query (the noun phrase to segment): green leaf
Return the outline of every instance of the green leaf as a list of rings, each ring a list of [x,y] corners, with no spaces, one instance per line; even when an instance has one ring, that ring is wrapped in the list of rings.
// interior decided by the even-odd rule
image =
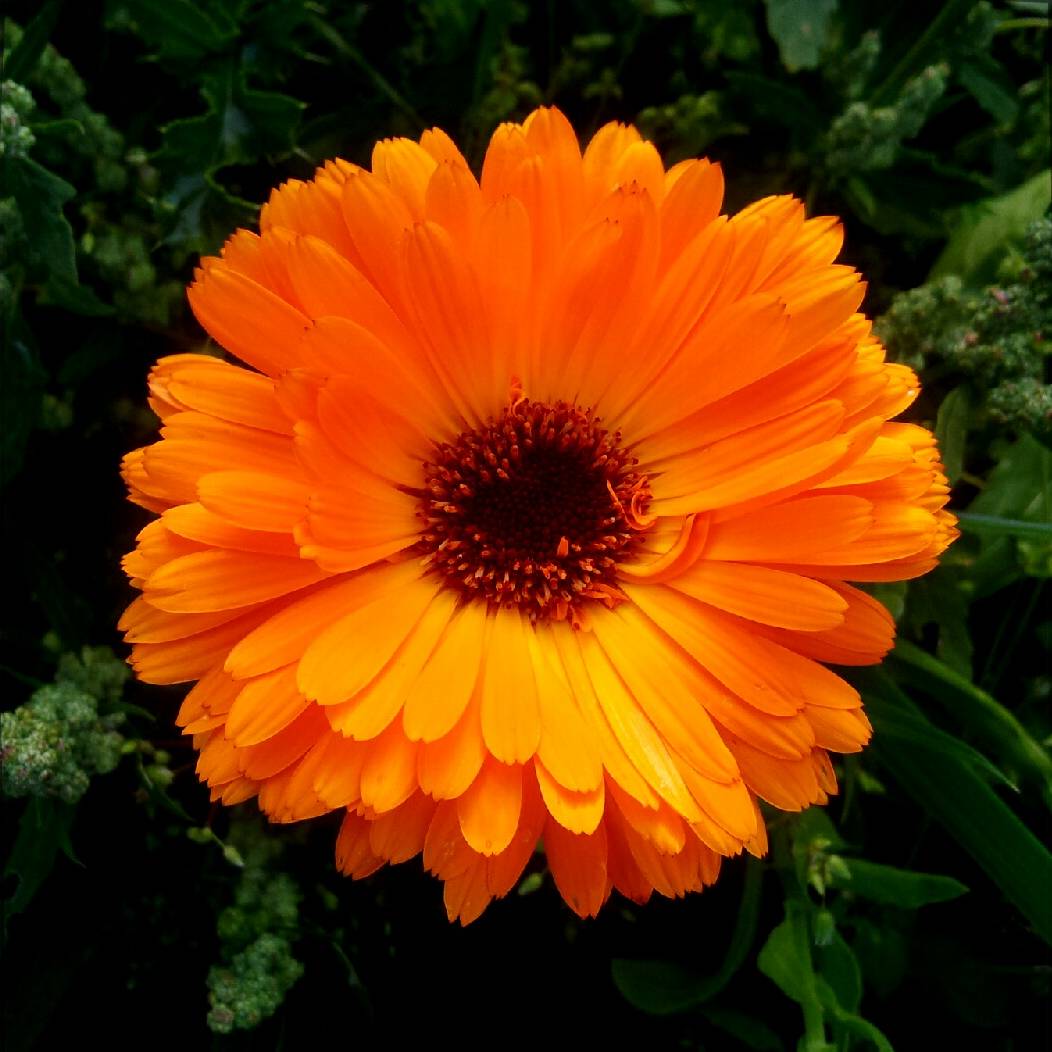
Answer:
[[[753,113],[786,129],[794,141],[802,144],[810,141],[820,134],[825,125],[825,119],[811,98],[797,86],[752,73],[735,71],[727,73],[726,78],[736,95],[746,100]]]
[[[70,837],[70,833],[76,810],[74,806],[46,798],[30,797],[22,814],[15,842],[4,870],[5,877],[12,875],[18,879],[13,894],[4,904],[5,919],[22,912],[29,904],[38,889],[51,871],[60,851],[74,860]]]
[[[62,0],[48,0],[40,8],[35,16],[26,26],[18,45],[13,48],[4,65],[3,79],[24,83],[32,73],[51,36],[62,7]]]
[[[834,887],[848,891],[868,900],[913,910],[927,904],[952,900],[968,892],[968,887],[951,877],[911,871],[858,859],[843,859],[844,868],[839,867],[831,874]]]
[[[294,145],[296,133],[305,104],[287,95],[278,92],[247,89],[242,85],[238,90],[236,97],[241,109],[251,126],[254,137],[254,146],[258,154],[289,151]]]
[[[806,921],[802,908],[792,902],[787,902],[786,918],[772,931],[758,956],[758,966],[760,971],[774,982],[785,994],[798,1003],[818,1000],[813,985],[814,977],[809,949]]]
[[[784,1046],[776,1033],[754,1016],[730,1009],[712,1006],[701,1009],[701,1015],[715,1027],[723,1031],[745,1046],[758,1052],[782,1052]]]
[[[197,62],[209,55],[224,51],[232,44],[237,34],[237,25],[221,8],[207,8],[204,4],[190,0],[166,0],[162,4],[152,0],[121,0],[120,7],[130,16],[136,31],[147,43],[158,49],[160,58],[183,62]]]
[[[972,407],[969,386],[962,384],[951,391],[943,400],[939,408],[936,421],[935,432],[947,476],[951,485],[955,484],[960,477],[963,467],[968,426]]]
[[[965,588],[958,567],[944,563],[930,573],[912,583],[907,596],[906,622],[919,637],[927,625],[932,624],[938,626],[938,652],[940,659],[964,676],[972,678],[973,647],[969,623],[970,594]]]
[[[1024,435],[1013,444],[999,444],[994,451],[998,464],[988,476],[986,486],[970,506],[965,520],[976,524],[978,515],[1021,519],[1046,524],[1052,521],[1052,452],[1030,435]]]
[[[839,932],[834,932],[831,940],[827,945],[815,947],[814,954],[818,967],[818,974],[834,992],[838,1006],[850,1012],[857,1012],[862,998],[862,977],[860,968],[854,953]]]
[[[987,55],[981,55],[962,63],[957,72],[958,79],[986,112],[1002,125],[1011,125],[1016,121],[1019,109],[1015,86],[1000,64]]]
[[[705,982],[703,977],[673,962],[653,960],[614,959],[611,965],[613,980],[619,991],[633,1007],[653,1015],[668,1015],[687,1011],[704,999],[698,996]]]
[[[478,44],[475,50],[475,66],[472,91],[472,104],[477,105],[483,96],[487,85],[492,75],[493,63],[514,22],[515,8],[511,0],[497,0],[482,5],[483,17],[482,26]],[[471,18],[470,25],[461,24],[466,39],[474,29],[474,23],[479,12],[472,10],[471,5],[466,5],[463,14]]]
[[[0,349],[0,373],[4,377],[0,387],[0,418],[3,422],[0,432],[0,487],[5,486],[21,469],[29,436],[37,422],[46,375],[36,352],[22,330],[24,325],[19,317],[16,324],[3,326],[6,330]]]
[[[992,696],[939,660],[908,641],[899,641],[892,659],[897,679],[920,689],[945,705],[946,709],[960,718],[966,727],[979,737],[984,746],[1017,771],[1021,779],[1041,786],[1047,804],[1052,808],[1052,757],[1029,733],[1010,711]]]
[[[245,85],[242,69],[231,61],[217,72],[208,74],[203,80],[201,94],[207,104],[206,113],[170,122],[162,130],[162,146],[155,158],[177,172],[208,176],[229,165],[251,163],[264,154],[288,151],[293,147],[304,104],[281,93],[250,89]]]
[[[944,0],[933,15],[923,13],[920,25],[925,28],[910,43],[905,53],[895,63],[893,67],[870,94],[867,100],[871,106],[890,105],[907,81],[933,62],[941,60],[945,54],[945,39],[964,19],[975,5],[976,0]]]
[[[98,370],[112,364],[128,353],[128,347],[123,330],[105,327],[88,334],[87,339],[67,356],[60,369],[57,378],[60,385],[67,387],[76,387]]]
[[[904,913],[897,916],[881,909],[878,913],[879,920],[858,916],[852,917],[852,948],[861,964],[867,990],[883,998],[901,986],[907,975],[912,953],[911,943],[897,923],[909,928],[913,923],[914,913]]]
[[[155,159],[161,163],[169,162],[175,170],[201,172],[214,169],[221,161],[219,146],[222,134],[221,119],[211,107],[207,113],[189,118],[180,118],[161,127],[162,146]]]
[[[813,69],[817,67],[822,50],[827,42],[832,18],[838,7],[838,0],[766,0],[768,30],[778,45],[784,67],[791,72],[801,69]]]
[[[26,236],[34,260],[47,276],[77,284],[74,241],[72,229],[62,210],[64,204],[76,195],[74,187],[28,157],[11,157],[6,169],[7,190],[14,198],[18,206]]]
[[[1001,196],[989,198],[963,208],[947,244],[929,274],[928,281],[948,275],[959,275],[966,284],[979,285],[991,283],[996,279],[998,265],[1011,247],[1021,244],[1028,226],[1043,214],[1050,204],[1052,172],[1046,169],[1015,189]]]
[[[756,962],[760,971],[774,981],[785,994],[800,1005],[804,1016],[805,1034],[797,1047],[802,1052],[825,1052],[835,1047],[846,1047],[846,1043],[833,1046],[825,1044],[825,1024],[827,1017],[833,1026],[835,1038],[843,1030],[873,1042],[880,1052],[892,1052],[890,1044],[879,1030],[856,1014],[862,991],[861,973],[854,953],[838,933],[826,947],[812,948],[808,915],[812,910],[808,900],[791,898],[786,901],[785,920],[772,931]],[[817,958],[820,973],[814,969]]]
[[[843,190],[851,206],[866,223],[882,234],[907,234],[921,238],[942,240],[947,234],[946,210],[970,203],[988,190],[973,174],[941,162],[935,154],[901,146],[894,169],[894,178],[888,178],[886,173],[875,173],[869,176],[855,176],[844,183]]]
[[[862,1000],[862,973],[855,953],[839,933],[835,933],[828,946],[815,948],[815,956],[819,966],[815,987],[821,1005],[832,1027],[834,1038],[840,1039],[844,1031],[867,1040],[881,1052],[893,1052],[890,1044],[880,1030],[857,1014]],[[848,1043],[838,1040],[837,1047],[850,1047]]]
[[[972,503],[961,524],[982,537],[982,555],[973,565],[972,574],[976,596],[989,594],[997,588],[1025,576],[1049,576],[1052,571],[1052,541],[1046,528],[1052,521],[1052,451],[1032,436],[1026,434],[1013,444],[999,444],[994,451],[998,464],[988,476],[985,488]],[[1015,525],[1011,529],[991,519],[1015,520],[1032,524],[1029,528]]]
[[[1042,541],[1052,541],[1052,522],[1036,522],[986,515],[970,512],[958,512],[956,517],[963,531],[983,536],[1010,537]]]
[[[873,689],[867,702],[867,711],[880,735],[893,746],[898,742],[904,747],[930,752],[949,759],[966,766],[987,781],[1015,789],[1014,785],[1007,775],[981,753],[964,741],[935,727],[922,713],[916,705],[892,684],[890,689],[879,690]],[[853,678],[864,688],[873,687],[878,672],[855,672]],[[878,685],[887,689],[887,684],[882,682]]]
[[[652,1014],[663,1015],[685,1011],[712,998],[724,988],[743,963],[755,939],[763,868],[761,863],[749,857],[746,866],[741,900],[736,925],[723,962],[715,975],[703,977],[671,962],[616,959],[612,962],[612,977],[620,992],[634,1007]]]
[[[977,774],[974,768],[957,757],[929,747],[924,743],[892,738],[882,732],[880,716],[873,720],[877,732],[870,750],[926,812],[943,825],[984,870],[1044,940],[1052,945],[1052,897],[1047,893],[1052,884],[1052,854]],[[885,672],[871,672],[866,694],[875,700],[902,693]]]
[[[45,305],[55,306],[82,316],[99,317],[111,316],[115,313],[114,307],[102,301],[90,287],[70,281],[63,277],[52,277],[42,289],[39,302]]]
[[[159,808],[164,811],[189,823],[193,823],[194,819],[189,815],[183,807],[168,794],[165,788],[152,780],[144,765],[141,753],[136,753],[136,766],[149,804]]]
[[[816,988],[822,1007],[829,1015],[833,1021],[835,1030],[844,1031],[868,1041],[880,1052],[894,1052],[894,1049],[884,1034],[875,1026],[851,1011],[845,1010],[838,1002],[835,991],[826,980],[819,978],[816,983]]]
[[[427,127],[427,123],[412,106],[366,57],[362,52],[347,41],[334,26],[331,20],[317,15],[311,15],[310,22],[312,27],[322,39],[326,40],[338,54],[359,69],[370,81],[378,94],[385,97],[416,127],[422,130]]]

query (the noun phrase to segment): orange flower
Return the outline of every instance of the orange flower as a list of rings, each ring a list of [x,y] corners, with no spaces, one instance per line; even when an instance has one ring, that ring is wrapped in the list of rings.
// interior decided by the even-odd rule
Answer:
[[[848,582],[895,581],[925,573],[956,534],[933,435],[916,425],[887,422],[911,404],[919,384],[910,369],[888,363],[859,308],[865,288],[853,268],[835,264],[842,232],[835,218],[808,219],[792,197],[765,198],[731,218],[721,216],[722,172],[703,159],[664,168],[656,149],[629,126],[606,125],[583,151],[561,113],[543,108],[493,134],[479,182],[444,132],[376,144],[371,172],[339,160],[276,190],[261,214],[261,236],[238,230],[217,258],[204,259],[188,295],[201,325],[244,366],[194,354],[163,358],[150,375],[151,404],[163,421],[160,440],[124,460],[132,499],[157,513],[124,563],[139,596],[122,619],[138,676],[155,684],[197,680],[179,714],[213,798],[231,804],[255,796],[270,819],[285,823],[343,809],[337,866],[356,878],[417,855],[444,881],[448,915],[467,923],[511,889],[541,840],[557,887],[578,915],[594,915],[614,888],[635,901],[697,889],[715,880],[723,856],[766,850],[757,797],[788,811],[824,801],[837,787],[828,751],[857,752],[871,735],[857,692],[824,666],[878,663],[893,643],[894,623],[880,604]]]

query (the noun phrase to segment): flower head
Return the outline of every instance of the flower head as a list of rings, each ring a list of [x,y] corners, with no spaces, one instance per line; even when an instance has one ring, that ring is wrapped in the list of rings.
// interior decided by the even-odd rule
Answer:
[[[124,565],[141,594],[122,619],[139,677],[158,684],[196,680],[178,718],[201,752],[197,770],[215,797],[229,804],[255,796],[272,821],[290,822],[344,809],[337,866],[355,877],[418,855],[444,882],[448,914],[466,923],[511,889],[540,840],[560,893],[579,915],[595,915],[613,888],[632,899],[682,894],[715,880],[722,857],[766,848],[757,798],[791,811],[825,800],[837,787],[828,752],[857,752],[871,734],[856,691],[824,666],[877,663],[893,643],[892,618],[853,582],[901,580],[927,572],[955,534],[933,435],[914,424],[890,423],[918,393],[911,370],[888,362],[859,307],[865,289],[854,269],[834,263],[842,241],[836,219],[808,219],[794,198],[768,197],[730,218],[721,215],[721,169],[701,159],[664,169],[657,151],[632,128],[610,123],[584,149],[558,110],[542,109],[495,131],[479,181],[442,131],[376,144],[370,172],[339,160],[276,190],[262,212],[260,236],[241,230],[200,267],[188,295],[201,325],[244,366],[197,354],[163,358],[150,375],[151,404],[163,421],[161,440],[124,460],[132,499],[157,513]]]

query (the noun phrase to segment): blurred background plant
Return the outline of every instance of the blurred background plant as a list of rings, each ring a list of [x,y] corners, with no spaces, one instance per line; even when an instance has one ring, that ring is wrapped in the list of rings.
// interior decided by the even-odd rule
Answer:
[[[0,479],[7,550],[0,731],[8,847],[5,870],[4,1031],[8,1049],[56,1046],[75,1037],[196,1047],[296,1047],[322,1027],[356,1041],[422,1026],[491,1033],[528,1013],[540,1027],[589,1025],[593,1041],[646,1039],[648,1046],[836,1050],[966,1044],[1021,1052],[1038,1046],[1050,982],[1052,860],[1041,838],[1052,802],[1048,581],[1052,571],[1052,223],[1049,219],[1048,5],[1032,0],[741,0],[547,0],[407,0],[399,4],[323,0],[11,0],[1,29],[0,182]],[[716,888],[682,903],[618,904],[587,925],[570,918],[545,878],[542,855],[513,897],[465,932],[447,927],[436,888],[409,865],[353,885],[334,876],[328,824],[288,831],[260,825],[251,806],[216,811],[194,777],[192,751],[171,729],[180,692],[128,683],[113,627],[128,595],[117,564],[143,520],[124,502],[115,464],[156,426],[142,396],[148,363],[164,352],[207,349],[182,296],[196,258],[253,217],[271,187],[337,154],[365,164],[376,138],[443,126],[478,164],[492,127],[543,102],[559,104],[585,138],[607,119],[635,121],[671,161],[704,153],[725,165],[730,210],[766,194],[792,192],[847,224],[846,258],[869,278],[868,307],[892,355],[921,371],[925,390],[914,417],[937,428],[964,534],[935,573],[915,583],[874,588],[900,622],[900,644],[884,668],[857,676],[878,734],[870,751],[839,764],[843,793],[827,810],[774,817],[769,860],[730,863]]]

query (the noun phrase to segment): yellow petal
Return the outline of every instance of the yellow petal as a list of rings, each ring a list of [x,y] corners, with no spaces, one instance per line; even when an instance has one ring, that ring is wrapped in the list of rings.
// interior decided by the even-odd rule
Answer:
[[[414,629],[439,587],[433,580],[422,580],[399,591],[391,593],[341,618],[320,633],[308,647],[299,663],[297,680],[300,691],[323,706],[343,703],[366,687],[383,668]]]
[[[436,741],[448,733],[461,717],[475,689],[490,622],[484,604],[468,603],[452,616],[443,635],[417,677],[408,687],[403,716],[404,731],[410,739],[428,742]]]
[[[487,652],[482,673],[481,712],[483,738],[490,753],[504,763],[525,763],[535,754],[541,733],[540,715],[533,661],[525,633],[531,630],[517,609],[501,607],[493,617]]]
[[[496,855],[506,849],[511,842],[518,826],[522,805],[523,770],[521,766],[504,764],[490,758],[483,766],[472,785],[457,801],[457,811],[461,829],[465,839],[472,849],[486,856]]]
[[[566,787],[550,774],[538,757],[534,762],[537,780],[545,806],[553,818],[563,827],[572,833],[589,834],[595,831],[603,816],[605,805],[604,785],[601,780],[595,788],[584,791],[575,791]]]

